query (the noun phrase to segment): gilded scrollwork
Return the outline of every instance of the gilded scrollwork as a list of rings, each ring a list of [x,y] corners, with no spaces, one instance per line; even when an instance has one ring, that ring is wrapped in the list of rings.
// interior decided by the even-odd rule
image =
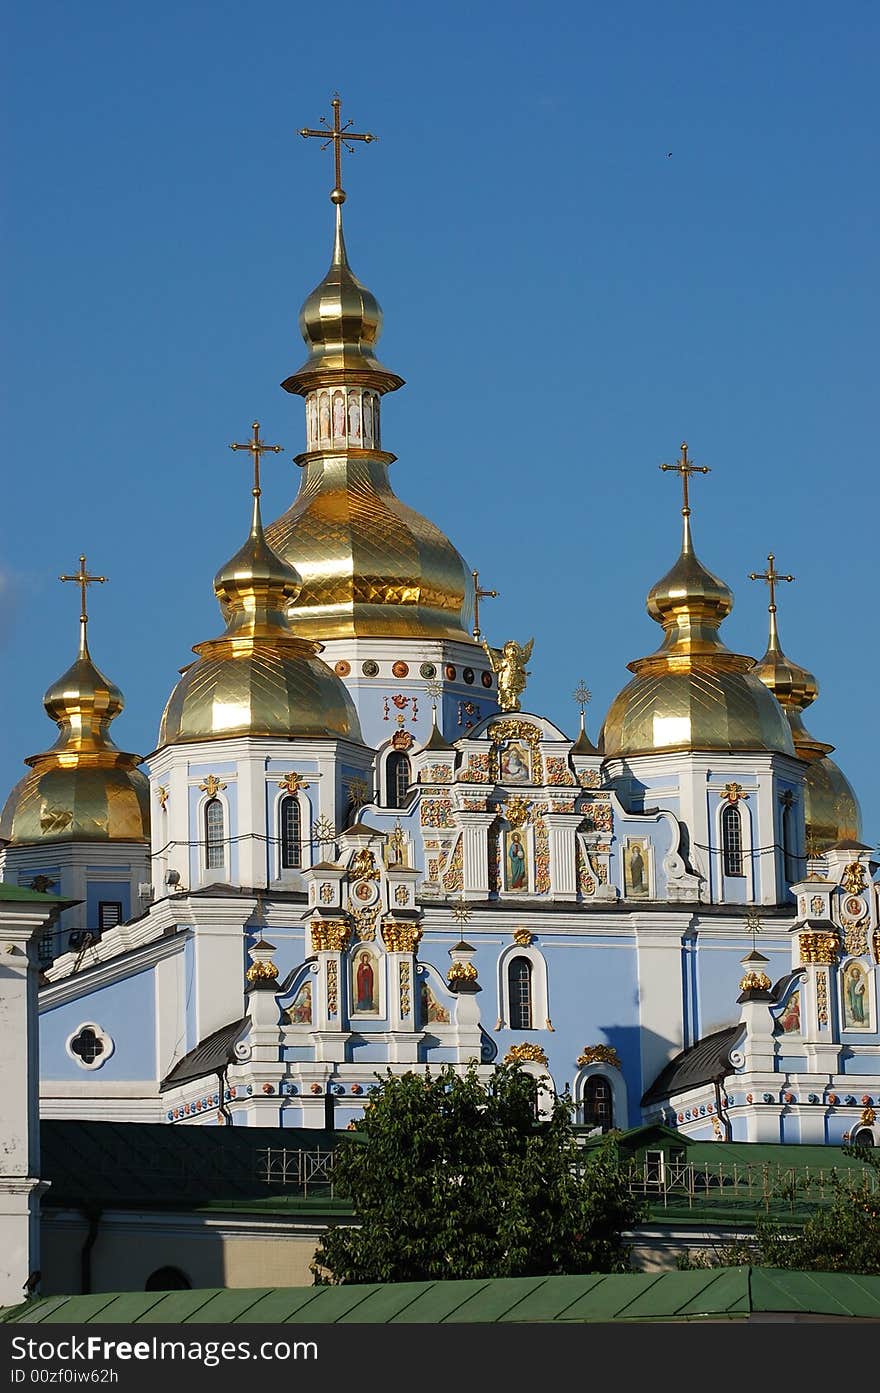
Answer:
[[[504,1063],[527,1062],[533,1062],[546,1066],[548,1062],[546,1053],[541,1046],[533,1042],[523,1042],[510,1047],[504,1057]]]
[[[595,1063],[605,1064],[620,1070],[622,1065],[617,1051],[614,1047],[601,1043],[591,1046],[586,1046],[577,1059],[578,1067],[583,1068]]]

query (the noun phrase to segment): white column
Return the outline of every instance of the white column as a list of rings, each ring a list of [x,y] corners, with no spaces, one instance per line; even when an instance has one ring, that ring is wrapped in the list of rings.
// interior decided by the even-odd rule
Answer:
[[[543,816],[549,832],[549,847],[551,894],[554,899],[575,900],[577,896],[575,831],[583,819],[581,814],[546,812]]]
[[[39,1179],[39,1061],[37,1003],[37,967],[32,955],[32,938],[48,917],[54,907],[35,894],[33,901],[0,901],[0,1036],[4,1043],[0,1056],[0,1095],[3,1101],[3,1137],[0,1149],[0,1306],[20,1303],[28,1276],[40,1268],[40,1228],[39,1197],[44,1186]]]
[[[489,894],[488,830],[497,815],[493,812],[486,812],[475,810],[459,810],[454,813],[455,826],[462,829],[463,851],[463,884],[465,896],[485,898]]]
[[[640,1024],[642,1088],[647,1088],[673,1056],[684,1048],[684,1014],[682,966],[682,939],[689,922],[679,913],[678,915],[634,916],[640,991]]]
[[[182,920],[194,925],[197,1040],[202,1040],[214,1031],[244,1015],[245,968],[244,925],[256,907],[256,900],[248,897],[231,899],[209,897],[188,899]]]

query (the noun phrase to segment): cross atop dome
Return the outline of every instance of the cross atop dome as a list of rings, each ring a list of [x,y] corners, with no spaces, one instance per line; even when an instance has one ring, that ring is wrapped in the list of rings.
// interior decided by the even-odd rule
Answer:
[[[682,442],[680,459],[674,464],[661,463],[659,467],[663,471],[678,472],[681,476],[683,491],[683,500],[682,515],[686,518],[690,517],[689,494],[689,477],[695,473],[707,474],[711,472],[710,467],[694,465],[688,458],[688,447],[687,442]]]
[[[299,133],[303,138],[318,138],[323,141],[322,150],[333,144],[335,183],[330,195],[331,201],[340,206],[346,199],[346,193],[342,187],[341,168],[341,153],[343,145],[349,153],[354,153],[354,147],[348,142],[357,141],[372,143],[379,138],[371,133],[358,133],[350,129],[353,123],[349,121],[342,125],[340,121],[341,99],[337,91],[333,96],[331,104],[333,109],[333,126],[329,126],[325,117],[320,117],[321,129],[302,128]]]
[[[78,572],[70,575],[62,575],[58,578],[63,582],[72,582],[79,585],[81,594],[80,633],[80,654],[85,657],[88,653],[86,632],[88,623],[87,600],[87,586],[93,583],[106,583],[109,578],[103,575],[92,575],[87,572],[85,554],[81,554],[79,560],[80,564]]]

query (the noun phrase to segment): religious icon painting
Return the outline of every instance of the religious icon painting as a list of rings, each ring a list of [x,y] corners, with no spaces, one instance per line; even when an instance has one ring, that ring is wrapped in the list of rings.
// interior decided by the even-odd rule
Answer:
[[[514,741],[507,741],[502,749],[500,756],[500,770],[502,781],[509,783],[524,783],[530,780],[530,759],[529,752],[524,744]]]
[[[351,966],[352,982],[352,1014],[367,1015],[379,1015],[379,992],[377,964],[372,954],[366,948],[355,952]]]
[[[871,1030],[871,1015],[869,995],[870,987],[868,975],[863,965],[854,959],[845,966],[842,976],[843,1012],[843,1029],[848,1030]]]
[[[801,1016],[800,1011],[801,1001],[799,988],[792,993],[777,1019],[780,1031],[784,1034],[799,1034],[801,1030]]]
[[[307,980],[300,987],[291,1005],[286,1012],[287,1019],[290,1024],[312,1024],[312,987],[311,982]]]
[[[427,983],[423,981],[421,987],[421,1016],[422,1024],[450,1024],[450,1011],[440,1003]]]
[[[505,871],[505,889],[510,892],[527,892],[529,888],[528,853],[525,835],[518,828],[505,833],[505,853],[504,857]]]
[[[334,439],[344,439],[346,435],[346,415],[345,400],[342,391],[337,391],[333,393],[332,406],[332,415],[333,435]]]
[[[647,838],[628,837],[624,845],[623,852],[624,874],[624,894],[626,898],[650,898],[650,846]]]

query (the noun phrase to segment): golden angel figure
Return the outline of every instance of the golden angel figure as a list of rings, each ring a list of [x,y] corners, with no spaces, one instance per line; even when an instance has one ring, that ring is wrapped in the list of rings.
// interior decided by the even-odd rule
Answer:
[[[497,673],[499,705],[502,711],[517,711],[521,710],[519,698],[526,686],[526,679],[530,675],[526,665],[531,656],[534,642],[533,637],[523,646],[513,640],[506,641],[501,649],[492,648],[483,640],[482,645],[489,659],[493,672]]]

